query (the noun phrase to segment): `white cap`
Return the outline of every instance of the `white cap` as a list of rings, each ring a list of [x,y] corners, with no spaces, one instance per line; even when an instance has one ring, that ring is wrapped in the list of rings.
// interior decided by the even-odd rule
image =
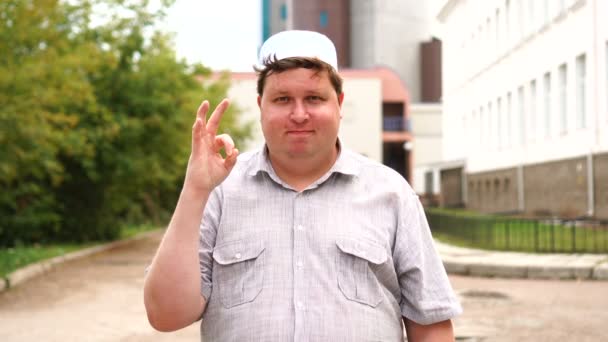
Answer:
[[[330,65],[337,71],[338,69],[336,49],[331,40],[326,36],[320,33],[311,31],[290,30],[280,32],[272,36],[265,41],[260,49],[258,61],[258,67],[263,68],[265,60],[269,58],[273,59],[275,55],[278,60],[291,57],[307,57],[316,58]]]

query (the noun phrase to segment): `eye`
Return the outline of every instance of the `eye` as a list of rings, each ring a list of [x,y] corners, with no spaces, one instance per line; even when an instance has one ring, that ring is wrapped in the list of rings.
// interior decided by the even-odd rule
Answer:
[[[317,95],[311,95],[307,97],[308,100],[314,102],[319,102],[323,101],[323,98]]]
[[[289,101],[289,97],[287,96],[281,96],[274,99],[275,104],[276,103],[287,103]]]

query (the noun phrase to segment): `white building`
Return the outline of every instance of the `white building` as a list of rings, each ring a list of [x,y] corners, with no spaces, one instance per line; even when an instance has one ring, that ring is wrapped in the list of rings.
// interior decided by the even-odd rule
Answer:
[[[410,105],[410,112],[414,137],[413,157],[414,171],[413,179],[414,183],[413,185],[415,192],[424,196],[427,204],[438,204],[440,192],[440,169],[443,165],[442,148],[442,108],[441,104],[435,103],[423,104],[419,103]]]
[[[608,23],[605,19],[608,12],[608,0],[450,0],[445,2],[438,15],[443,31],[443,156],[446,161],[462,161],[460,171],[461,202],[472,208],[492,212],[520,212],[566,216],[608,216]],[[458,173],[452,173],[442,183],[457,184]]]

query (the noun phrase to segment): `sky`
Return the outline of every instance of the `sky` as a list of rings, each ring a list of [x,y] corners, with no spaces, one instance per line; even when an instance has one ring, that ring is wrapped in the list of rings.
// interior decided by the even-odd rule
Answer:
[[[178,57],[185,58],[189,63],[199,62],[215,70],[252,71],[252,65],[256,63],[258,46],[261,45],[261,0],[178,0],[170,9],[164,26],[167,30],[175,33],[174,41]]]

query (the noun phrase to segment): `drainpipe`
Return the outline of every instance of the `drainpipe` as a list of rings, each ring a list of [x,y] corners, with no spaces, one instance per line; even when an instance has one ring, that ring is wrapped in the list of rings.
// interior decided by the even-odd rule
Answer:
[[[594,176],[593,153],[595,146],[599,146],[599,129],[600,125],[599,118],[599,77],[597,72],[593,72],[593,95],[594,99],[593,104],[594,121],[595,121],[593,130],[594,138],[590,145],[589,152],[587,156],[587,183],[588,205],[587,216],[591,217],[594,216],[595,203],[594,184]],[[598,21],[597,4],[598,0],[593,0],[593,7],[592,11],[593,19],[592,21],[593,25],[593,55],[594,71],[598,70],[599,63],[598,52],[598,34],[597,29]]]
[[[521,162],[518,166],[517,170],[517,174],[518,196],[518,209],[522,214],[525,210],[525,206],[524,187],[524,179],[523,162]]]
[[[587,156],[587,176],[588,198],[588,205],[587,216],[592,217],[594,214],[594,205],[595,207],[594,198],[594,181],[593,176],[594,178],[593,161],[593,153],[591,150]]]
[[[287,15],[286,26],[286,30],[293,30],[294,28],[294,7],[293,0],[288,0],[286,1]]]

